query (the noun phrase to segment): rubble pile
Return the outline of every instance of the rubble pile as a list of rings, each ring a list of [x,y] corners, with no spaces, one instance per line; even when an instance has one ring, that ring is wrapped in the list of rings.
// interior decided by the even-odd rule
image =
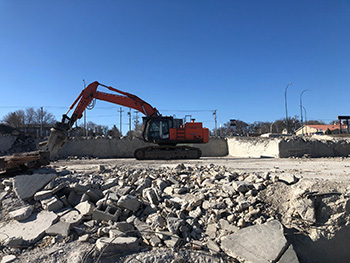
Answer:
[[[335,195],[337,200],[331,198],[338,208],[331,208],[316,195],[306,191],[295,191],[299,185],[298,180],[294,175],[282,174],[234,172],[234,170],[212,164],[207,166],[186,166],[181,164],[174,168],[148,168],[106,167],[102,165],[86,174],[71,170],[42,168],[29,175],[21,175],[8,179],[2,179],[0,198],[2,203],[0,229],[1,254],[4,262],[5,256],[21,260],[25,251],[38,249],[44,246],[62,245],[61,250],[68,243],[75,242],[85,247],[77,262],[88,262],[87,259],[142,251],[151,249],[159,251],[166,248],[175,251],[183,249],[206,251],[216,258],[211,262],[299,262],[293,247],[285,237],[283,224],[294,228],[294,222],[303,222],[304,226],[309,226],[318,222],[328,223],[332,220],[338,220],[338,225],[348,222],[349,199],[339,194]],[[282,197],[279,207],[274,207],[269,200],[276,192],[276,187],[295,193],[293,198]],[[310,233],[315,239],[324,232],[314,228]],[[202,262],[197,258],[185,258],[186,262]],[[330,209],[328,218],[319,211]],[[150,261],[145,260],[141,262],[153,262],[154,258],[148,256]],[[346,212],[339,212],[344,208]],[[318,197],[317,208],[315,203]]]

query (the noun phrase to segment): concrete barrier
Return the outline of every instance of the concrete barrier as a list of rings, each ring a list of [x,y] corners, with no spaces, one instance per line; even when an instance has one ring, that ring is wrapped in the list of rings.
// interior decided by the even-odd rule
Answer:
[[[227,139],[228,149],[228,154],[233,157],[259,158],[262,157],[271,157],[275,158],[279,157],[279,146],[281,139],[277,138],[273,138],[251,137],[232,137]]]
[[[279,147],[279,158],[297,157],[301,157],[306,154],[312,157],[340,157],[342,156],[347,157],[350,153],[350,143],[348,140],[340,139],[320,140],[311,138],[295,138],[293,139],[281,140]]]
[[[216,138],[211,138],[208,144],[190,144],[190,146],[197,147],[201,149],[203,157],[221,157],[226,156],[252,158],[270,157],[275,158],[301,157],[306,154],[312,157],[325,157],[350,156],[350,139],[338,138],[323,136],[315,138],[272,138],[250,137],[231,137],[226,139]],[[93,138],[70,138],[61,150],[59,156],[64,158],[70,156],[92,156],[102,158],[133,158],[134,151],[138,148],[154,145],[150,143],[146,143],[138,139],[131,140],[127,139]],[[10,135],[0,135],[0,155],[9,154],[13,152],[18,152],[33,151],[32,147],[39,140],[29,137],[21,137]]]
[[[155,144],[145,142],[141,140],[137,139],[131,140],[127,139],[105,138],[72,138],[67,141],[62,148],[59,154],[59,157],[76,156],[92,156],[102,158],[134,158],[134,151],[138,148],[152,146]],[[203,158],[204,157],[225,156],[228,155],[228,150],[227,143],[225,139],[220,139],[216,138],[211,140],[206,144],[190,144],[189,146],[197,147],[201,149]]]
[[[297,137],[293,138],[272,138],[250,137],[233,137],[227,139],[229,155],[235,157],[248,157],[252,158],[269,157],[280,158],[297,157],[301,157],[308,154],[311,157],[331,157],[350,156],[350,141],[345,139],[336,139],[332,138],[328,139],[302,138]]]

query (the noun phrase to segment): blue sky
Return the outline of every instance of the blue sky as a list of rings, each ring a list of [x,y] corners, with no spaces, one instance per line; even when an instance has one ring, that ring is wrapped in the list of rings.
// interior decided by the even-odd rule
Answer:
[[[307,112],[307,118],[328,121],[336,119],[337,115],[349,115],[350,79],[350,2],[346,0],[303,0],[283,1],[262,0],[236,1],[181,0],[83,1],[48,1],[0,0],[0,76],[2,93],[0,97],[0,119],[9,112],[30,107],[43,107],[54,114],[58,121],[83,88],[82,78],[88,83],[95,81],[135,94],[159,109],[163,115],[175,115],[180,118],[190,114],[211,130],[214,126],[213,110],[217,110],[218,125],[226,123],[230,119],[239,119],[250,123],[256,121],[271,121],[285,117],[284,93],[287,83],[294,82],[288,89],[288,111],[290,116],[300,115],[299,101],[301,92],[306,89],[312,90],[303,94],[303,105]],[[119,128],[119,106],[98,101],[94,109],[87,113],[88,121],[111,126],[115,123]],[[124,111],[123,122],[123,133],[127,130],[128,118]]]

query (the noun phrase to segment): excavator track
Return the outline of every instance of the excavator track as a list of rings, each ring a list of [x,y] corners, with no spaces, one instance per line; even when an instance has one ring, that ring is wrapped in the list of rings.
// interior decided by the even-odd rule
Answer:
[[[185,146],[150,146],[148,147],[140,148],[136,150],[135,149],[134,156],[137,160],[161,160],[182,159],[199,159],[201,156],[201,150],[197,148],[193,147]]]

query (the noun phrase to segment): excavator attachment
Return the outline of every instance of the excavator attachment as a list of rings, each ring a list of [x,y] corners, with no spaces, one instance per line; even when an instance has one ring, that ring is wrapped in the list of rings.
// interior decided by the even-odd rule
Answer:
[[[54,159],[66,141],[67,141],[68,137],[67,131],[62,130],[54,128],[51,128],[51,132],[49,137],[48,140],[43,142],[39,144],[39,148],[42,150],[50,152],[50,159]]]

